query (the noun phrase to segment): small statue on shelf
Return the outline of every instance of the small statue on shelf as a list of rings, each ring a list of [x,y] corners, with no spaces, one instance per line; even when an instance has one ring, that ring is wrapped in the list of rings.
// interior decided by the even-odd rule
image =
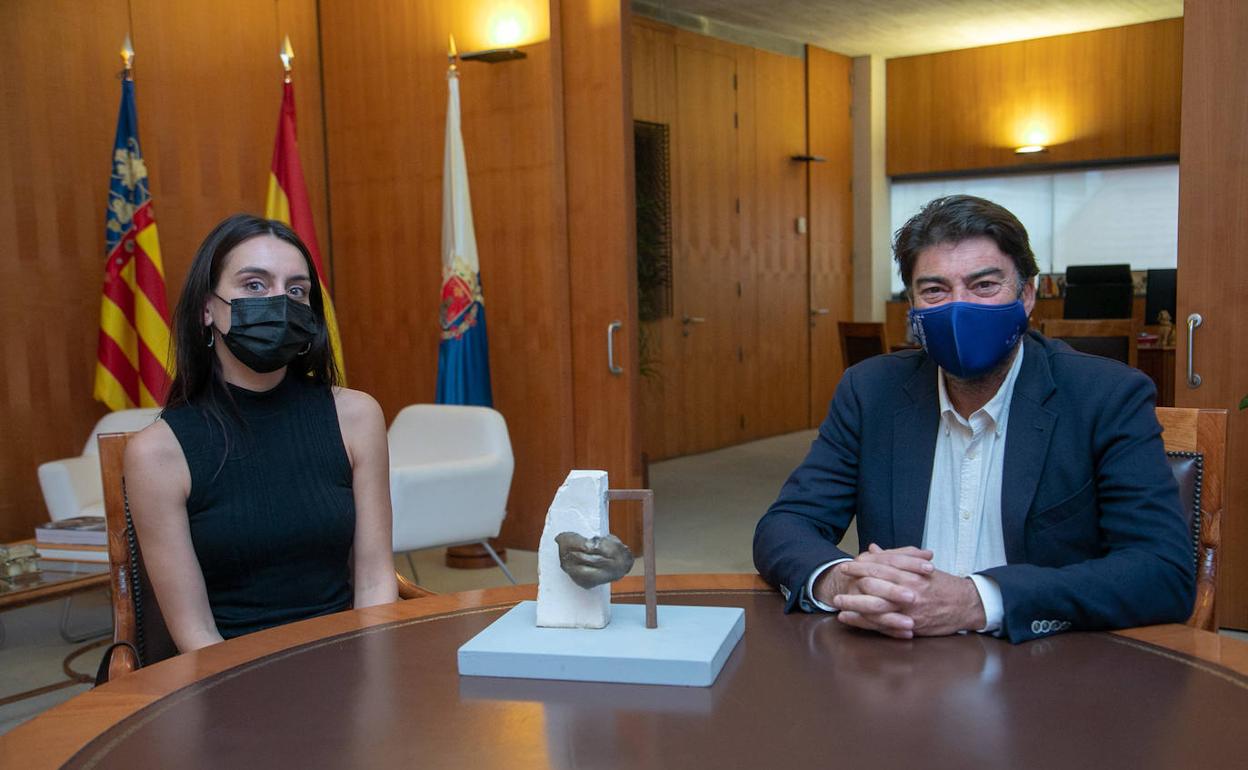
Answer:
[[[1157,321],[1159,325],[1158,341],[1158,345],[1163,348],[1170,348],[1175,346],[1175,330],[1173,320],[1170,314],[1167,310],[1161,310],[1158,314]]]

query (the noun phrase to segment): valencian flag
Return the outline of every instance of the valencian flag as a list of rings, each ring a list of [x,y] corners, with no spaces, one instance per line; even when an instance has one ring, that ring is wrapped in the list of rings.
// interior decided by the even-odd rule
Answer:
[[[442,284],[440,310],[441,339],[439,353],[436,403],[492,406],[485,307],[481,285],[463,142],[461,131],[457,68],[453,64],[448,73],[448,98],[443,179]]]
[[[299,157],[296,138],[296,116],[293,86],[288,77],[283,86],[283,94],[266,200],[265,218],[278,220],[290,226],[305,244],[313,260],[324,304],[325,318],[336,365],[345,383],[345,372],[338,326],[315,231],[310,204]]]
[[[162,404],[169,386],[169,315],[162,264],[145,165],[140,150],[134,84],[128,69],[122,83],[122,95],[113,155],[106,228],[107,261],[103,286],[94,397],[113,410],[138,407],[154,407]]]

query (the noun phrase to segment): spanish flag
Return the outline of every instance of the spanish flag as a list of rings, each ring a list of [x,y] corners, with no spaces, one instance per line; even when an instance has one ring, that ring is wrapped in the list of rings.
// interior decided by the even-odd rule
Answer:
[[[133,81],[128,76],[122,80],[122,96],[114,147],[106,225],[106,263],[102,298],[94,397],[115,411],[128,408],[160,406],[163,402],[169,386],[169,315],[163,269],[145,165],[140,150]]]
[[[308,248],[315,266],[324,304],[325,316],[336,366],[345,384],[345,375],[340,337],[336,317],[316,236],[311,209],[298,152],[296,134],[296,115],[293,86],[288,79],[283,85],[283,95],[267,193],[265,214],[266,218],[282,221],[292,228]]]

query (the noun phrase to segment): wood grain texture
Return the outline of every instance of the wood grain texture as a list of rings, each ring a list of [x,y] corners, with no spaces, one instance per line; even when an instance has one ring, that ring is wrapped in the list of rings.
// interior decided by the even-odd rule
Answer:
[[[36,768],[59,766],[94,737],[126,717],[176,691],[220,673],[235,670],[252,661],[327,637],[393,622],[428,617],[466,609],[504,606],[536,597],[536,586],[527,585],[435,596],[413,602],[403,602],[325,616],[244,636],[163,662],[124,677],[61,704],[0,737],[0,765]],[[1186,655],[1242,673],[1248,673],[1248,643],[1181,625],[1163,625],[1117,632],[1123,636]],[[718,575],[658,576],[659,592],[708,590],[769,591],[769,587],[756,575]],[[642,588],[641,577],[629,577],[613,585],[613,593],[638,595]]]
[[[636,18],[633,23],[633,92],[635,117],[672,126],[674,317],[646,324],[647,341],[654,353],[656,374],[641,384],[642,447],[651,460],[703,451],[807,427],[811,412],[810,284],[812,236],[796,231],[799,216],[824,240],[814,259],[828,277],[825,302],[841,305],[838,294],[851,292],[848,270],[849,164],[848,68],[813,98],[807,91],[803,62]],[[807,103],[814,99],[831,117],[818,127],[825,153],[846,159],[812,188],[828,196],[816,222],[806,167],[791,157],[808,152]],[[849,60],[826,53],[840,66]],[[819,387],[830,396],[834,382]]]
[[[752,277],[754,313],[753,336],[746,336],[748,384],[744,402],[753,406],[753,419],[746,418],[751,438],[791,432],[808,428],[811,405],[811,323],[810,249],[807,163],[792,160],[792,156],[807,153],[807,86],[804,62],[796,58],[755,50],[753,54],[753,92],[752,107],[753,163],[742,189],[742,209],[750,212],[751,237],[743,242],[744,272]],[[798,218],[807,219],[806,232],[798,232]]]
[[[477,3],[411,3],[371,0],[362,3],[322,2],[320,7],[325,64],[325,91],[338,308],[351,384],[376,396],[389,420],[404,405],[433,401],[436,381],[441,263],[442,169],[447,96],[447,37],[470,19]],[[460,70],[462,119],[490,341],[490,358],[495,405],[507,420],[516,462],[508,511],[499,540],[510,546],[535,547],[552,493],[574,465],[567,233],[563,212],[564,173],[557,44],[546,42],[526,47],[527,59],[499,65],[464,63]]]
[[[1221,522],[1225,511],[1224,498],[1226,471],[1227,412],[1221,409],[1157,408],[1156,413],[1163,430],[1163,440],[1167,451],[1200,452],[1203,457],[1203,478],[1200,493],[1201,522],[1199,550],[1197,556],[1197,588],[1195,604],[1188,625],[1210,631],[1215,630],[1218,567],[1221,560]]]
[[[1248,220],[1242,214],[1248,195],[1248,51],[1242,43],[1248,36],[1248,5],[1232,0],[1191,0],[1185,4],[1183,80],[1178,249],[1177,362],[1176,406],[1229,409],[1226,481],[1217,616],[1219,625],[1248,630],[1248,475],[1242,471],[1248,458],[1248,413],[1237,411],[1238,402],[1248,391],[1248,358],[1241,353],[1248,334],[1248,265],[1241,253],[1248,240]],[[1193,311],[1201,314],[1205,322],[1195,332],[1194,365],[1203,382],[1196,390],[1186,386],[1185,367],[1188,351],[1185,320]]]
[[[809,206],[809,298],[810,320],[809,357],[810,361],[808,426],[815,427],[822,422],[843,369],[837,322],[854,320],[853,279],[852,119],[851,110],[853,91],[851,77],[853,64],[850,58],[807,45],[806,54],[808,153],[825,158],[824,162],[808,164]]]
[[[642,450],[650,461],[676,455],[681,430],[680,417],[681,400],[675,396],[680,387],[677,379],[680,375],[678,352],[682,328],[674,310],[672,316],[654,321],[640,322],[646,343],[644,353],[648,373],[640,382],[639,411],[639,438]],[[676,105],[675,90],[676,86],[675,29],[636,17],[631,22],[632,42],[632,105],[634,119],[664,124],[671,127],[675,119]],[[674,222],[678,215],[678,202],[672,189],[671,214]],[[671,181],[673,188],[678,183],[673,174]],[[669,154],[675,148],[669,144]]]
[[[1126,363],[1134,369],[1138,364],[1138,336],[1141,326],[1136,319],[1121,318],[1123,319],[1047,319],[1041,322],[1041,333],[1050,338],[1116,338],[1125,342],[1128,357]]]
[[[129,31],[136,49],[135,74],[141,145],[147,166],[171,305],[176,300],[196,245],[217,221],[238,210],[262,212],[281,96],[281,68],[276,56],[283,33],[289,33],[296,50],[301,152],[319,227],[325,228],[315,0],[281,0],[276,5],[236,1],[166,4],[150,0],[71,2],[12,1],[0,4],[0,40],[9,56],[14,87],[4,89],[0,109],[0,181],[11,204],[0,208],[0,221],[11,236],[0,241],[0,321],[10,332],[0,337],[0,357],[7,363],[0,379],[0,419],[5,439],[0,455],[0,539],[28,537],[33,526],[47,518],[34,470],[39,463],[78,454],[90,428],[106,410],[92,399],[102,275],[109,161],[117,120],[121,42]]]
[[[1184,20],[1171,19],[1122,27],[935,54],[892,59],[887,62],[887,168],[890,175],[1034,167],[1043,165],[1176,155],[1179,151],[1179,124]],[[1046,155],[1018,156],[1013,148],[1037,142],[1048,145]]]
[[[607,470],[613,489],[640,488],[642,475],[637,418],[638,390],[636,245],[635,237],[633,137],[629,56],[631,37],[625,4],[617,0],[571,0],[559,3],[566,190],[567,251],[571,287],[571,341],[574,400],[575,467]],[[636,552],[642,552],[641,507],[635,503],[622,503],[612,508],[611,529]],[[606,333],[614,321],[623,325],[613,336],[615,364],[624,371],[616,375],[608,369]]]

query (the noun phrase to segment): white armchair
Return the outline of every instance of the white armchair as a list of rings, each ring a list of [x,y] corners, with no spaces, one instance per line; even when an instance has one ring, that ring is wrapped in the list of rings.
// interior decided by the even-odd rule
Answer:
[[[514,467],[514,459],[505,420],[499,412],[485,407],[419,404],[405,407],[394,420],[388,432],[390,459],[390,480],[393,511],[393,552],[398,553],[440,546],[482,543],[512,584],[515,579],[487,541],[500,531]]]
[[[104,516],[103,499],[98,452],[97,436],[102,433],[138,431],[154,422],[161,410],[157,408],[121,410],[109,413],[99,420],[88,437],[81,456],[43,463],[38,468],[38,477],[50,518],[54,521],[81,515]]]

